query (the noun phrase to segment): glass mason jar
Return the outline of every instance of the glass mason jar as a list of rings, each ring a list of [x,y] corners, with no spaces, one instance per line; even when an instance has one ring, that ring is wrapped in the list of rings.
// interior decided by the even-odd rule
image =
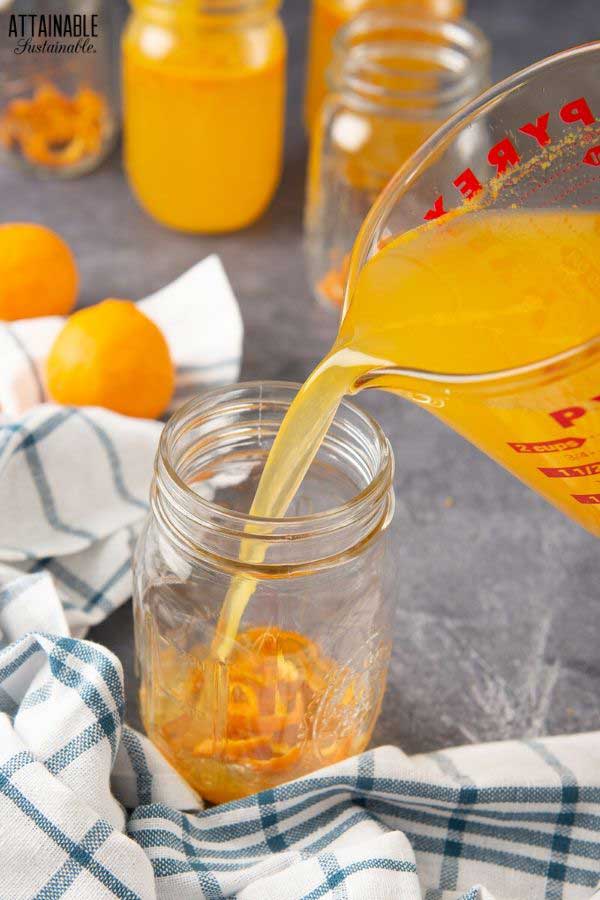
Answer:
[[[256,382],[217,389],[183,406],[166,426],[158,450],[151,496],[151,514],[138,544],[134,564],[134,599],[137,658],[141,679],[141,712],[148,735],[204,798],[222,803],[273,786],[362,751],[369,741],[383,698],[390,647],[392,583],[386,533],[393,514],[393,454],[377,422],[351,403],[343,402],[286,519],[260,519],[247,516],[269,450],[298,385]],[[213,652],[219,621],[227,591],[242,588],[247,601],[232,647],[226,654]]]
[[[114,147],[118,118],[117,81],[114,50],[115,36],[114,8],[108,0],[12,0],[6,4],[0,3],[0,152],[4,160],[18,163],[37,174],[50,177],[71,177],[93,170]]]
[[[313,0],[312,7],[305,101],[305,123],[308,131],[314,122],[326,94],[326,72],[331,62],[334,38],[339,30],[354,17],[369,7],[420,15],[429,15],[439,18],[456,19],[464,15],[467,0]]]
[[[394,173],[437,128],[451,114],[486,86],[489,76],[489,43],[478,28],[465,20],[455,22],[410,18],[398,13],[375,10],[363,13],[341,30],[334,41],[334,60],[328,74],[330,90],[312,134],[305,216],[305,233],[309,278],[317,299],[338,309],[342,303],[350,252],[362,222],[377,196]]]
[[[209,233],[232,231],[251,224],[265,211],[277,187],[281,166],[284,123],[286,38],[278,13],[280,0],[134,0],[122,43],[123,71],[125,164],[132,190],[145,210],[162,224],[184,231]]]

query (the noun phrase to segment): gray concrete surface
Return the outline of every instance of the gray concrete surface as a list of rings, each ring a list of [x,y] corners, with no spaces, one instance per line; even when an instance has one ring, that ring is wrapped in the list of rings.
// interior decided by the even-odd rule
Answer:
[[[397,743],[410,753],[464,742],[600,728],[600,558],[596,541],[427,414],[393,397],[375,393],[359,399],[380,419],[393,444],[397,462],[397,512],[393,528],[398,567],[397,608],[394,653],[387,694],[375,741]],[[299,117],[305,52],[306,0],[287,0],[284,11],[291,47],[286,163],[282,184],[272,208],[259,224],[242,233],[217,239],[183,236],[163,230],[138,209],[123,180],[118,153],[93,175],[70,183],[38,182],[8,170],[0,170],[0,220],[34,219],[59,229],[73,245],[82,267],[84,304],[108,295],[140,297],[158,288],[211,251],[220,253],[239,298],[246,326],[243,378],[302,380],[330,343],[336,326],[332,317],[314,305],[307,290],[301,250],[301,223],[306,146]],[[494,41],[494,74],[497,78],[566,46],[600,37],[600,2],[589,0],[471,0],[471,15]],[[125,664],[131,723],[138,722],[132,667],[131,613],[129,604],[90,635],[115,650]]]

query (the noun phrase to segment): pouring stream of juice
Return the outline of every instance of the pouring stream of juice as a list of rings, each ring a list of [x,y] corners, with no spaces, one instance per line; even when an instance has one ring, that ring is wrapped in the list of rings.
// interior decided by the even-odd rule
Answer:
[[[495,373],[542,361],[591,341],[600,331],[600,214],[590,212],[529,210],[476,212],[439,219],[393,240],[369,260],[361,272],[332,349],[311,374],[289,410],[270,453],[250,513],[258,517],[283,517],[314,457],[344,395],[370,385],[414,397],[420,379],[407,379],[398,369],[448,374],[449,384],[437,383],[437,401],[430,405],[431,410],[594,533],[600,535],[600,354],[586,364],[572,364],[535,384],[505,383],[502,390],[454,390],[451,376]],[[213,659],[224,661],[230,655],[245,608],[255,588],[251,579],[235,579],[226,597],[212,648]],[[262,562],[263,552],[250,540],[242,543],[241,560],[250,563]],[[429,396],[433,385],[424,376],[420,391]]]

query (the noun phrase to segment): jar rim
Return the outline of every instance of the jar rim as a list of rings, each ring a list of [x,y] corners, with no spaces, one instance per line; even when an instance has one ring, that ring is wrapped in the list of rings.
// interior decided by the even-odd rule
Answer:
[[[490,43],[479,27],[466,18],[453,21],[424,16],[404,11],[375,9],[362,11],[338,31],[333,40],[333,59],[326,75],[330,89],[346,91],[366,104],[402,113],[402,104],[411,104],[410,115],[424,111],[418,109],[418,102],[435,102],[435,115],[439,118],[441,107],[453,109],[482,89],[488,72],[491,53]],[[436,65],[450,82],[445,86],[428,87],[427,79],[431,80],[432,70],[420,72],[386,65],[373,59],[378,54],[385,56],[394,54]],[[418,40],[406,36],[417,31],[424,36]],[[386,86],[378,84],[376,78],[383,76],[387,78]],[[408,77],[415,83],[409,88],[401,81]],[[451,65],[461,57],[462,66]],[[391,32],[382,38],[381,32]]]
[[[374,452],[374,472],[368,484],[341,505],[312,514],[279,518],[255,516],[228,508],[203,497],[191,488],[180,475],[172,459],[175,441],[179,434],[189,430],[192,422],[203,413],[218,410],[220,401],[257,397],[260,403],[265,389],[280,396],[277,402],[279,406],[288,405],[301,386],[297,383],[278,381],[250,381],[216,388],[201,394],[180,407],[166,424],[161,436],[155,464],[155,479],[161,490],[169,495],[169,502],[176,505],[186,518],[204,526],[226,531],[230,536],[242,538],[249,533],[254,541],[264,539],[271,543],[310,538],[342,529],[363,519],[373,517],[373,509],[387,497],[392,486],[394,466],[392,449],[381,427],[371,415],[344,398],[334,418],[334,424],[340,412],[351,415],[356,423],[360,423],[371,441]],[[242,405],[232,408],[243,409]]]
[[[211,17],[244,15],[262,12],[266,10],[278,10],[283,0],[196,0],[195,9],[177,9],[183,6],[183,0],[129,0],[131,6],[154,6],[160,9],[183,13],[187,16],[204,16]]]

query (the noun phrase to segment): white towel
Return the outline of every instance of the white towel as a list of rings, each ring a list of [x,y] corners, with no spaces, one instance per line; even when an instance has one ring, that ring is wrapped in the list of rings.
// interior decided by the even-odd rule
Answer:
[[[0,628],[5,641],[15,640],[25,629],[65,633],[61,625],[64,618],[73,636],[83,636],[92,625],[97,624],[131,595],[130,565],[133,547],[145,516],[154,458],[162,426],[157,422],[125,417],[103,409],[62,407],[43,403],[18,418],[0,425]]]

